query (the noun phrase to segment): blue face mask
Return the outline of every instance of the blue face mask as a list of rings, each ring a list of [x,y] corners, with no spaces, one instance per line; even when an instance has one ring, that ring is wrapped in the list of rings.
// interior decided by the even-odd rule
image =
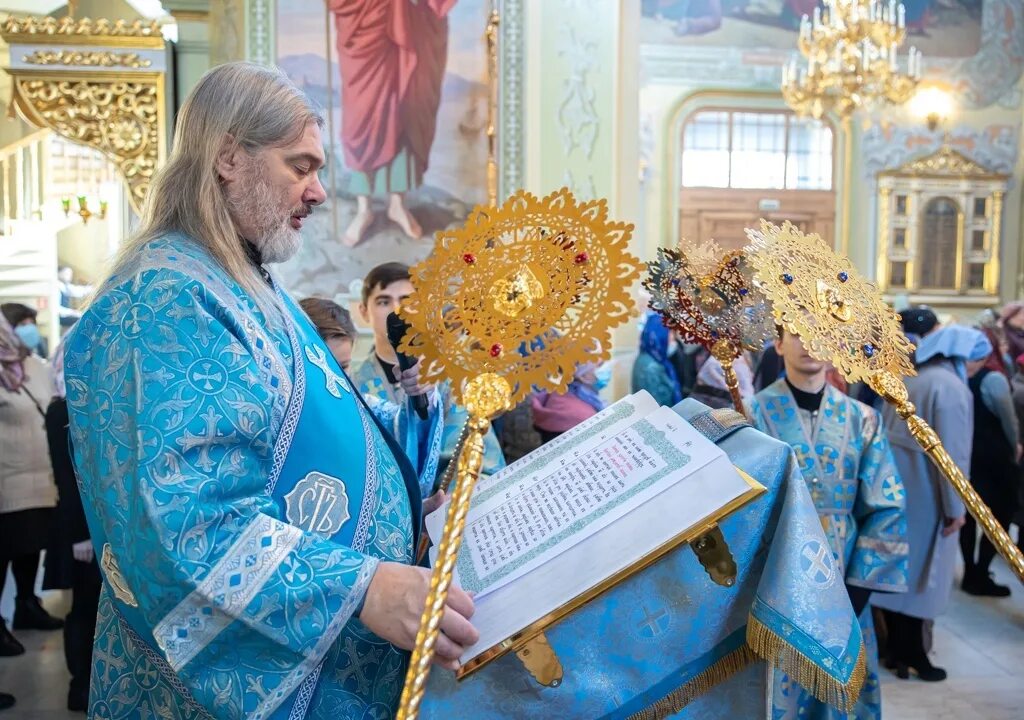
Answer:
[[[31,323],[15,327],[14,331],[25,346],[32,350],[38,350],[41,343],[41,335],[37,325]]]
[[[608,386],[612,376],[612,368],[610,363],[604,363],[594,371],[595,381],[592,383],[595,390],[599,391]]]

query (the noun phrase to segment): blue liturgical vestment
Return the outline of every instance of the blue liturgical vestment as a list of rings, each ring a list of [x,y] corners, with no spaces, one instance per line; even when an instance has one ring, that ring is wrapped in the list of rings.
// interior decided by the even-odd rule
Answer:
[[[732,588],[714,584],[689,547],[679,547],[547,629],[545,634],[562,665],[565,677],[557,688],[538,685],[515,655],[507,654],[458,683],[450,673],[435,670],[430,678],[420,715],[428,720],[533,718],[630,719],[745,720],[765,718],[770,689],[764,660],[803,679],[819,697],[850,708],[855,702],[865,675],[861,628],[855,618],[843,580],[790,447],[743,424],[735,413],[711,410],[692,400],[685,400],[675,410],[726,452],[732,462],[766,487],[765,493],[719,524],[738,566],[737,578]]]
[[[815,420],[808,411],[799,409],[784,378],[765,388],[752,399],[749,409],[755,426],[792,447],[829,543],[830,553],[847,585],[883,592],[905,592],[907,588],[907,566],[909,550],[906,534],[905,495],[878,412],[827,385]],[[785,673],[778,673],[774,696],[775,720],[848,717],[824,705],[797,686]],[[853,718],[864,720],[881,717],[877,651],[869,606],[859,616],[866,642],[867,678]]]
[[[268,315],[196,244],[180,235],[151,242],[132,265],[109,280],[67,339],[65,365],[75,462],[91,533],[104,575],[93,661],[90,716],[98,718],[388,718],[394,712],[403,681],[408,656],[369,631],[354,617],[379,561],[411,562],[419,527],[422,500],[415,468],[362,400],[296,303],[275,288],[281,306]]]
[[[389,382],[372,347],[368,355],[358,366],[353,374],[353,378],[360,391],[371,405],[376,401],[392,406],[409,407],[409,401],[403,390]],[[456,449],[458,439],[468,418],[468,411],[454,402],[449,385],[443,382],[436,389],[434,396],[441,404],[443,421],[440,425],[439,436],[430,436],[431,447],[439,444],[440,457],[450,461]],[[491,427],[484,438],[484,457],[481,473],[486,476],[496,472],[505,466],[505,459],[495,432]],[[423,429],[417,437],[417,427],[415,421],[395,424],[396,436],[406,449],[410,449],[423,441]],[[426,473],[421,473],[421,482],[426,482]],[[424,496],[429,495],[429,490],[424,486]]]

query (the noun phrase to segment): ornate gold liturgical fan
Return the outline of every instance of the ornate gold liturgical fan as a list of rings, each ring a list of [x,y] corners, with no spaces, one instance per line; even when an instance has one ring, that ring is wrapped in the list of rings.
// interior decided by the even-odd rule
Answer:
[[[465,446],[457,459],[457,474],[427,598],[397,717],[406,720],[418,715],[473,491],[482,465],[484,439],[492,418],[526,397],[533,388],[563,393],[573,379],[577,363],[608,359],[612,328],[628,320],[631,306],[630,285],[639,277],[641,264],[627,249],[633,226],[608,220],[605,200],[578,203],[566,188],[540,200],[522,190],[499,207],[478,206],[463,228],[439,234],[432,255],[412,269],[413,295],[402,305],[401,314],[412,327],[399,350],[423,358],[424,382],[450,381],[455,401],[466,406],[470,416]]]
[[[816,235],[805,235],[788,222],[781,228],[762,220],[760,230],[746,230],[752,242],[747,253],[755,270],[755,279],[772,303],[775,319],[791,332],[800,336],[809,353],[820,360],[831,362],[850,382],[865,381],[888,402],[894,405],[900,417],[907,421],[911,434],[955,488],[969,510],[1020,580],[1024,583],[1024,557],[952,460],[934,430],[918,416],[901,377],[915,373],[909,356],[913,347],[902,333],[897,314],[884,303],[877,288],[860,277],[848,259],[837,255]]]
[[[772,335],[771,310],[764,296],[752,282],[749,264],[741,250],[724,253],[712,239],[687,251],[659,248],[657,259],[648,264],[648,276],[642,285],[651,293],[650,308],[660,314],[667,326],[676,331],[684,342],[700,344],[713,354],[723,367],[725,379],[737,411],[743,413],[744,409],[733,364],[744,349],[759,350]]]

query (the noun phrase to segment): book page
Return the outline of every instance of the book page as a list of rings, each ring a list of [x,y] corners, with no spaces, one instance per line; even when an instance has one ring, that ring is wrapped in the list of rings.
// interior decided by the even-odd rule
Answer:
[[[732,503],[743,503],[754,499],[763,491],[763,487],[749,484],[735,469],[724,453],[698,471],[688,475],[638,508],[515,581],[504,585],[482,598],[475,598],[476,607],[472,622],[480,634],[480,640],[459,658],[464,664],[544,618],[620,571],[639,561],[654,550],[685,532],[725,516],[724,509]],[[672,552],[693,552],[685,547]]]
[[[474,502],[481,502],[499,492],[513,491],[521,480],[561,458],[572,455],[579,455],[608,437],[612,436],[657,409],[659,405],[647,391],[642,390],[616,402],[533,452],[519,459],[491,476],[480,479],[474,491]]]
[[[609,437],[600,438],[585,451],[560,456],[540,471],[522,477],[515,486],[489,494],[483,501],[476,499],[467,517],[463,546],[456,565],[456,582],[481,598],[533,570],[627,514],[686,475],[691,474],[723,454],[669,408],[660,408]],[[439,532],[445,507],[427,519],[428,531]]]

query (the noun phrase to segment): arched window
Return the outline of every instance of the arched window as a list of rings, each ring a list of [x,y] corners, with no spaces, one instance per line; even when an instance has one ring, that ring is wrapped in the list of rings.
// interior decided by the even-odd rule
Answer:
[[[681,156],[682,186],[688,188],[716,188],[798,190],[832,190],[832,167],[833,133],[828,125],[816,120],[800,118],[788,111],[714,110],[700,110],[689,117],[682,128]]]

